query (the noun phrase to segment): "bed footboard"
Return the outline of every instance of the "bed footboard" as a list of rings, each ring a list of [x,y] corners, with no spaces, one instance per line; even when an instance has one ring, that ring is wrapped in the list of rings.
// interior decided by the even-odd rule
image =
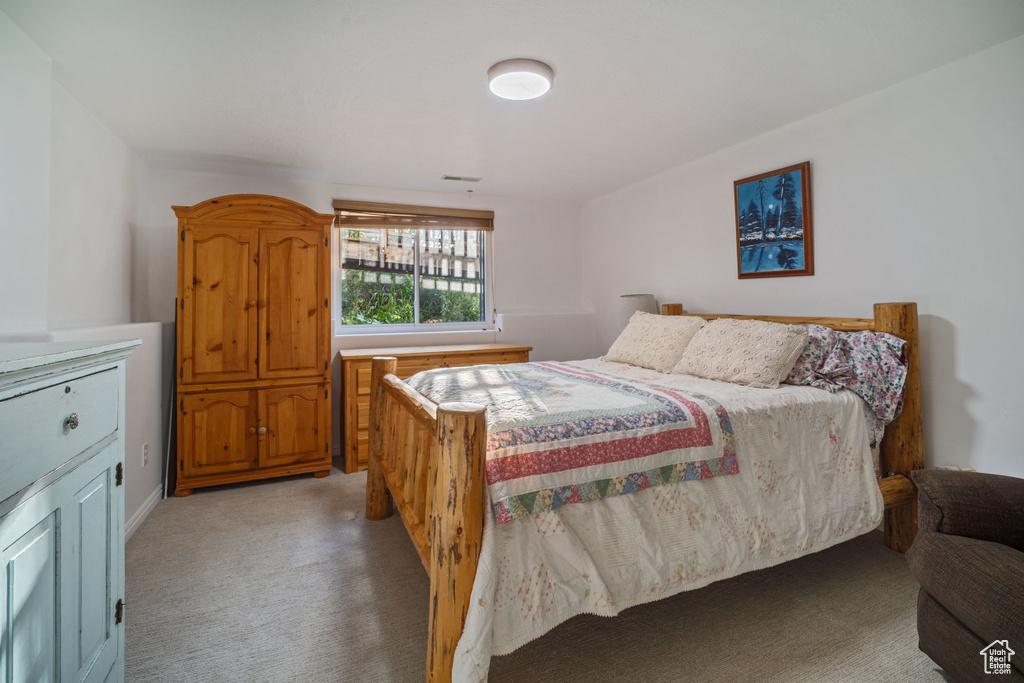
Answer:
[[[485,408],[469,403],[433,404],[396,378],[397,359],[380,357],[373,359],[372,369],[366,519],[384,519],[397,509],[430,578],[429,623],[426,681],[451,681],[454,652],[462,632],[480,554],[485,510],[485,480],[483,463],[486,445]]]

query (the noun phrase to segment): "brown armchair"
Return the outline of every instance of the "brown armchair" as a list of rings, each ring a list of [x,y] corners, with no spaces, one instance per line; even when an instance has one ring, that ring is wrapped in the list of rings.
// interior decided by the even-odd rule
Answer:
[[[982,473],[930,469],[912,472],[912,478],[918,489],[918,533],[906,556],[911,570],[921,585],[918,601],[919,647],[956,681],[1024,680],[1024,506],[1024,479]],[[1009,648],[1009,673],[994,678],[986,672],[986,648],[997,641],[994,650]]]

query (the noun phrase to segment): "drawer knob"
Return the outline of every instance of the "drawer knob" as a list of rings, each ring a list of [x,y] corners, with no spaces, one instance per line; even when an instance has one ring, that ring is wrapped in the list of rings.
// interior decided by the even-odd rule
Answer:
[[[265,427],[260,427],[258,431],[258,434],[263,435],[267,433],[267,428]]]
[[[64,423],[66,427],[72,430],[76,429],[79,425],[79,418],[76,413],[71,413]]]
[[[256,433],[256,428],[252,427],[251,426],[248,430],[249,435],[250,434],[252,434]]]

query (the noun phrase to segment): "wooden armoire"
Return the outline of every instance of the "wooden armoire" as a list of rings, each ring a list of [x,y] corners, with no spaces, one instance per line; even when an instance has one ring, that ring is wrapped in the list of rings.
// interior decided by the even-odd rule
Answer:
[[[330,365],[330,229],[334,215],[317,213],[293,201],[264,195],[233,195],[214,198],[190,207],[172,207],[178,219],[177,358],[177,464],[175,494],[183,497],[199,487],[310,472],[327,477],[331,468]]]

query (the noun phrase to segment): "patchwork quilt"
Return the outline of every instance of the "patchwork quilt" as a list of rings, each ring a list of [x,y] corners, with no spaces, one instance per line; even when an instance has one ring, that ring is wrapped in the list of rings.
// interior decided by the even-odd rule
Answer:
[[[757,389],[681,375],[668,375],[623,364],[588,360],[569,363],[536,363],[431,371],[410,378],[407,382],[434,402],[467,401],[487,406],[488,438],[487,470],[490,514],[485,517],[483,542],[464,632],[457,648],[453,681],[486,681],[491,656],[509,653],[578,613],[612,616],[627,608],[815,552],[878,527],[884,506],[874,475],[861,398],[846,389],[832,394],[813,387],[782,385],[778,390]]]
[[[626,381],[564,363],[548,362],[438,369],[414,376],[407,383],[435,403],[468,402],[486,406],[488,431],[486,471],[492,508],[498,524],[577,503],[590,502],[681,481],[703,480],[738,473],[728,414],[717,401],[700,393]]]

